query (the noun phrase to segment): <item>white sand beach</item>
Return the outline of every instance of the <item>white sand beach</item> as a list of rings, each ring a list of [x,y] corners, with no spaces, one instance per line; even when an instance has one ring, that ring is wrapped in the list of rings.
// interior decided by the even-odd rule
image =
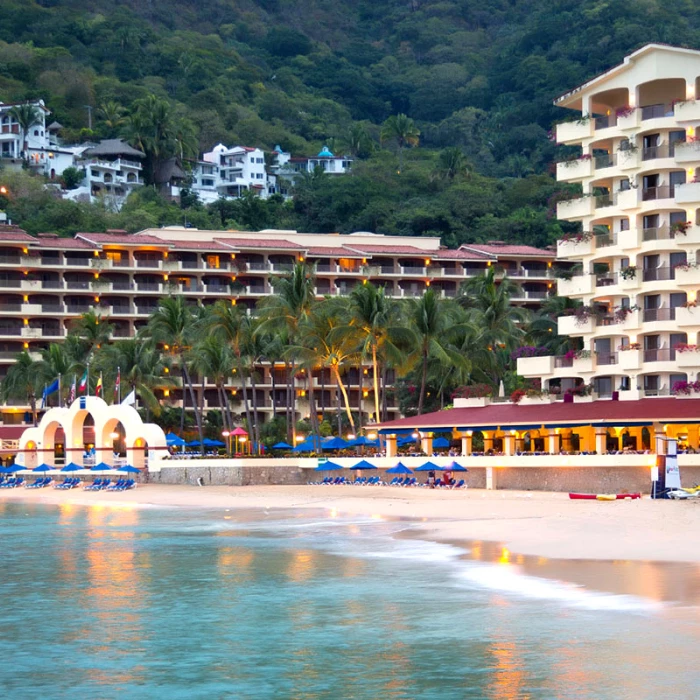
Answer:
[[[261,508],[323,509],[331,516],[346,514],[413,519],[417,527],[433,540],[476,540],[494,542],[517,554],[566,559],[577,559],[700,562],[700,549],[692,546],[700,537],[700,503],[649,500],[605,502],[568,500],[568,494],[544,492],[488,491],[480,490],[452,491],[352,486],[259,486],[237,487],[219,486],[193,487],[148,484],[126,492],[86,492],[82,490],[65,491],[53,489],[0,489],[0,506],[13,501],[52,504],[67,503],[86,506],[214,508],[218,509]]]

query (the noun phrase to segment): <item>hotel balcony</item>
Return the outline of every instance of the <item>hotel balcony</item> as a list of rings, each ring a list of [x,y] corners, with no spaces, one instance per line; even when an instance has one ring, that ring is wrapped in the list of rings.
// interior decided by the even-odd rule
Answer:
[[[682,328],[700,327],[700,307],[691,306],[687,307],[679,307],[675,309],[675,320],[677,325]]]
[[[591,316],[581,322],[578,317],[571,315],[569,316],[562,316],[558,318],[558,335],[577,337],[593,333],[596,326],[594,317]]]
[[[689,100],[674,104],[674,113],[677,121],[693,121],[700,120],[700,101],[694,100]]]
[[[676,351],[675,357],[677,366],[680,368],[693,370],[697,371],[700,370],[700,351],[694,350],[689,351]]]
[[[691,141],[689,142],[676,143],[673,149],[674,153],[675,162],[679,164],[696,163],[700,160],[700,142]]]
[[[563,279],[559,279],[557,283],[557,291],[560,296],[575,297],[595,294],[594,276],[589,274],[573,276],[570,280]]]
[[[673,271],[675,274],[675,280],[677,285],[681,287],[686,287],[688,286],[696,288],[700,287],[700,267],[694,265],[690,265],[686,267],[676,267]]]
[[[689,182],[691,183],[680,184],[675,186],[675,200],[677,204],[695,204],[700,203],[700,182]]]
[[[594,130],[594,120],[591,118],[582,118],[581,121],[563,122],[556,125],[556,139],[559,144],[575,144],[592,137]]]
[[[517,374],[524,377],[546,377],[552,375],[554,371],[554,356],[540,356],[538,357],[523,357],[517,359]]]
[[[557,181],[572,182],[580,181],[587,178],[592,177],[594,169],[594,159],[590,157],[583,157],[573,160],[565,161],[557,163]]]
[[[595,198],[591,196],[585,196],[580,198],[557,202],[557,218],[562,219],[581,219],[587,217],[593,216],[596,208]]]

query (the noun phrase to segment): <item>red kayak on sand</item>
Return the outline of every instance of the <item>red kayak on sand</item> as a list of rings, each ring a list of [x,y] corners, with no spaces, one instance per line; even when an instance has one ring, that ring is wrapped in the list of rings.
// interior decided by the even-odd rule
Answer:
[[[601,499],[598,494],[569,493],[569,498],[573,500],[613,500],[612,498]],[[614,500],[636,499],[641,499],[641,493],[633,493],[631,494],[614,494]]]

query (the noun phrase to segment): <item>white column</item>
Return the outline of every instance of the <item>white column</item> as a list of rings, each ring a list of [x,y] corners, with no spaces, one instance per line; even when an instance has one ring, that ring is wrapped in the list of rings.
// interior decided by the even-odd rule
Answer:
[[[596,452],[599,454],[603,454],[606,452],[607,432],[605,428],[596,428],[595,430]]]
[[[386,457],[395,457],[397,454],[397,442],[396,435],[386,435]]]
[[[463,435],[461,439],[462,447],[461,452],[462,456],[467,456],[471,455],[472,451],[472,446],[473,442],[472,435],[468,434],[469,435]]]
[[[560,442],[558,433],[553,429],[548,431],[547,444],[549,454],[560,454]]]

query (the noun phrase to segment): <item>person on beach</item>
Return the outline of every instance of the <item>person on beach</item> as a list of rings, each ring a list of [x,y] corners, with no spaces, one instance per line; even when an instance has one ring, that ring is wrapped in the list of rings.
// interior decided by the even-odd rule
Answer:
[[[433,471],[429,471],[427,481],[429,488],[434,489],[435,487],[435,472]]]

